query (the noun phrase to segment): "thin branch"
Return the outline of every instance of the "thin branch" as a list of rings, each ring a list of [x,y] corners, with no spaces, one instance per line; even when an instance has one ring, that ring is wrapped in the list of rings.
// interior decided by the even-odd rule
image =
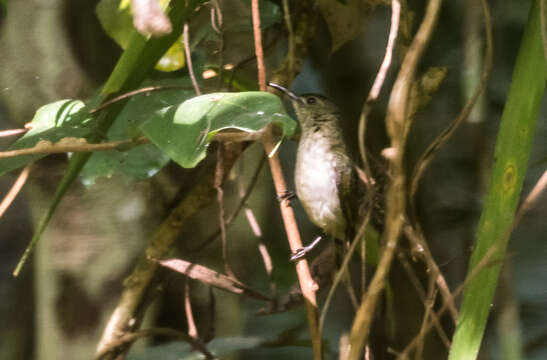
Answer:
[[[457,297],[462,292],[472,279],[479,274],[480,270],[497,263],[502,260],[493,259],[493,256],[496,254],[499,243],[496,243],[489,249],[484,256],[480,261],[472,270],[467,276],[465,280],[458,287],[454,292],[452,296]],[[403,351],[398,354],[397,359],[400,360],[404,360],[408,359],[408,355],[418,344],[422,336],[419,334],[407,345]],[[448,309],[447,303],[445,301],[437,313],[437,317],[441,317]],[[425,335],[433,326],[431,322],[425,326],[424,331]],[[508,231],[504,236],[508,236],[512,232]]]
[[[400,262],[405,270],[413,286],[425,307],[427,302],[427,299],[425,291],[422,286],[422,285],[415,272],[408,260],[405,254],[401,250],[398,253],[398,258]],[[432,321],[435,328],[444,345],[449,349],[450,347],[450,341],[440,322],[440,316],[434,312],[431,315]]]
[[[194,71],[192,63],[191,51],[190,49],[189,26],[186,21],[183,26],[183,34],[184,48],[189,75],[190,77],[195,91],[198,96],[202,94],[201,93]]]
[[[199,337],[197,328],[193,314],[192,309],[190,297],[190,280],[187,276],[185,279],[184,296],[184,306],[185,312],[188,328],[188,335],[194,339],[198,339]]]
[[[224,198],[224,192],[222,186],[222,181],[224,177],[223,170],[223,159],[224,151],[223,144],[219,144],[221,145],[217,149],[217,165],[215,171],[215,181],[214,186],[217,192],[217,201],[219,208],[219,221],[221,233],[222,253],[222,258],[226,274],[227,274],[235,278],[235,275],[231,269],[228,258],[227,249],[227,242],[225,221]]]
[[[363,222],[357,232],[348,250],[347,250],[342,263],[334,278],[333,283],[330,287],[329,291],[324,304],[321,311],[319,323],[319,329],[322,333],[327,312],[334,295],[335,290],[342,279],[347,270],[350,261],[355,250],[357,245],[361,239],[364,244],[365,240],[363,238],[371,216],[371,211],[369,211],[366,216]],[[366,263],[366,259],[363,258],[362,261]]]
[[[524,214],[528,212],[530,208],[532,208],[541,194],[547,187],[547,171],[545,171],[536,184],[527,196],[519,208],[515,216],[515,223],[518,224],[524,215]]]
[[[116,351],[117,348],[132,343],[141,338],[156,336],[167,336],[179,339],[188,343],[195,349],[199,351],[204,355],[206,359],[215,359],[214,355],[208,351],[204,344],[200,341],[191,337],[185,333],[174,329],[166,328],[153,328],[149,329],[145,329],[133,332],[126,333],[111,344],[112,346],[103,350],[97,354],[96,359],[102,359],[110,353]]]
[[[257,61],[258,75],[258,79],[259,87],[260,91],[266,91],[266,71],[264,61],[264,53],[262,43],[262,35],[260,27],[260,17],[259,4],[258,0],[252,0],[251,3],[252,18],[253,28],[253,33],[255,49],[255,53]]]
[[[225,223],[226,229],[228,229],[244,207],[256,184],[261,170],[265,162],[266,158],[263,156],[254,173],[247,188],[244,193],[235,209],[231,215],[226,218]],[[190,250],[193,252],[198,252],[215,240],[221,233],[220,228],[207,239],[200,244],[194,249]]]
[[[402,227],[406,204],[406,189],[404,158],[404,150],[409,128],[407,121],[408,100],[411,87],[414,82],[416,68],[435,27],[442,2],[441,0],[430,0],[422,23],[406,55],[392,90],[387,110],[386,125],[391,141],[391,147],[394,154],[390,166],[392,178],[392,182],[387,194],[385,246],[375,274],[369,286],[368,290],[354,319],[350,334],[350,352],[347,359],[357,360],[368,340],[373,314],[379,297],[385,286],[385,280],[390,269],[392,260],[396,251]]]
[[[16,135],[23,134],[29,131],[31,129],[24,128],[22,129],[12,129],[0,131],[0,138],[5,137],[13,136]]]
[[[391,25],[388,37],[388,41],[384,58],[363,107],[359,122],[359,147],[361,158],[364,164],[368,163],[366,154],[365,141],[365,135],[366,123],[373,104],[377,99],[381,90],[390,67],[394,48],[397,38],[399,28],[400,14],[401,6],[399,0],[394,0],[392,3],[392,8]]]
[[[419,225],[416,229],[409,225],[405,225],[403,230],[409,241],[412,247],[420,249],[421,260],[426,264],[430,277],[435,280],[439,288],[444,301],[448,308],[454,324],[456,324],[458,317],[458,313],[453,296],[441,271],[432,254],[426,241]]]
[[[144,137],[137,137],[139,138],[109,142],[94,144],[88,143],[86,139],[82,138],[64,138],[56,143],[52,143],[46,140],[40,140],[34,147],[30,148],[0,152],[0,158],[6,158],[27,155],[37,155],[76,152],[89,152],[115,150],[126,150],[132,147],[148,143],[148,139]]]
[[[379,70],[362,109],[359,121],[358,130],[358,137],[359,149],[365,172],[365,174],[372,175],[372,171],[366,153],[365,137],[366,135],[366,128],[369,115],[372,109],[373,103],[377,100],[390,67],[394,48],[399,30],[400,14],[401,8],[399,0],[395,0],[391,1],[392,9],[391,23],[385,55]],[[362,261],[361,276],[361,289],[363,295],[366,289],[366,241],[361,242],[361,257]],[[375,189],[370,180],[366,182],[368,200],[372,210],[375,197]]]
[[[0,204],[0,219],[4,214],[9,207],[15,199],[20,191],[23,187],[27,180],[31,167],[31,163],[23,169],[14,183]]]
[[[317,289],[317,285],[312,278],[307,260],[301,260],[296,265],[296,271],[305,301],[314,356],[316,360],[322,359],[322,351],[321,336],[317,322],[317,302],[315,292]],[[252,0],[251,4],[252,10],[253,30],[258,69],[259,87],[261,91],[266,91],[266,73],[264,63],[264,57],[262,45],[262,36],[260,28],[260,16],[258,0]],[[263,144],[266,154],[272,154],[269,158],[270,168],[277,194],[285,193],[287,189],[277,153],[274,153],[275,144],[270,126],[263,139]],[[293,210],[285,201],[280,204],[281,212],[290,246],[293,252],[303,247]]]

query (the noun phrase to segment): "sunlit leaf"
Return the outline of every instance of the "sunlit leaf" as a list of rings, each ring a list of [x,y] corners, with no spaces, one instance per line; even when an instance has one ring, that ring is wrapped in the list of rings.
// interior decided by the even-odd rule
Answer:
[[[262,129],[272,122],[280,126],[284,136],[290,136],[296,128],[296,122],[286,114],[280,99],[273,94],[262,92],[243,92],[239,93],[214,93],[192,98],[177,106],[170,106],[157,111],[145,122],[140,127],[146,136],[173,160],[184,167],[193,167],[205,157],[207,147],[213,135],[222,130],[229,129],[235,129],[251,133]]]
[[[156,65],[154,69],[165,72],[170,72],[178,70],[184,67],[185,63],[184,46],[180,39],[175,42],[163,56]]]
[[[152,176],[169,162],[169,157],[153,144],[146,144],[123,151],[114,150],[97,152],[91,156],[81,173],[84,184],[93,184],[97,178],[114,176],[121,173],[135,179],[144,179]],[[118,117],[107,134],[108,141],[112,141],[130,139],[142,135],[139,125],[148,120],[149,116],[159,109],[180,103],[192,96],[194,91],[172,88],[170,90],[154,91],[144,93],[133,96]],[[187,85],[190,90],[191,84],[188,78],[174,80],[167,80],[159,82],[153,82],[154,86],[163,86],[166,90],[170,87],[179,87]],[[145,83],[145,87],[149,85]]]

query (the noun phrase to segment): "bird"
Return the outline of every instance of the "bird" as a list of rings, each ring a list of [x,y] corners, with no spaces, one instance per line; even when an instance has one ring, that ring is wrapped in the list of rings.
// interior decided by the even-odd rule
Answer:
[[[352,240],[359,214],[359,208],[365,198],[363,188],[359,183],[353,160],[349,155],[340,125],[341,119],[341,113],[336,105],[325,96],[318,94],[305,94],[298,96],[284,87],[274,83],[267,84],[284,93],[290,98],[301,127],[301,135],[297,151],[294,178],[296,195],[310,220],[321,229],[325,234],[337,239],[348,242]],[[298,253],[293,255],[293,260],[301,257],[311,250],[307,247]]]

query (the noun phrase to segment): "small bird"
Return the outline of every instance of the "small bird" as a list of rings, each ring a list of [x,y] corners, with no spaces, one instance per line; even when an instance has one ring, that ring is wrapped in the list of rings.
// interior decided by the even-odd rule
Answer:
[[[291,98],[297,116],[301,126],[301,138],[298,146],[295,173],[295,182],[296,194],[304,209],[311,221],[322,229],[325,234],[340,240],[351,241],[357,219],[359,206],[363,198],[363,187],[359,187],[357,176],[353,163],[348,154],[340,126],[341,114],[335,104],[322,95],[314,94],[306,94],[298,96],[282,86],[270,82],[268,85],[281,91]],[[297,258],[303,256],[297,254]]]

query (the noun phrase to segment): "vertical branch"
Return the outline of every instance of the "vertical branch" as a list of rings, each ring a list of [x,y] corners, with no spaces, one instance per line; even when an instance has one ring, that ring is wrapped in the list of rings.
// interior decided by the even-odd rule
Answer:
[[[184,305],[188,328],[188,335],[194,339],[198,339],[198,333],[193,314],[192,309],[190,297],[190,279],[186,276],[185,282]]]
[[[259,87],[260,91],[266,91],[266,71],[264,63],[264,53],[262,43],[262,35],[260,27],[260,16],[258,0],[252,0],[252,11],[253,33],[254,37],[255,53],[257,61]]]
[[[437,20],[442,0],[430,0],[427,7],[425,16],[415,37],[406,55],[392,91],[388,105],[386,120],[386,124],[391,143],[391,174],[393,179],[387,195],[385,247],[376,271],[368,290],[355,317],[350,334],[350,352],[347,359],[355,360],[359,358],[362,350],[367,342],[370,331],[370,327],[375,307],[379,297],[385,286],[385,280],[389,271],[397,246],[402,227],[405,214],[406,200],[406,186],[405,171],[403,159],[404,151],[409,125],[406,121],[410,89],[414,81],[415,73],[418,62],[428,42]]]
[[[191,80],[195,91],[198,96],[202,94],[201,93],[193,68],[190,46],[189,31],[189,27],[186,21],[183,26],[183,34],[184,48],[186,59],[188,69]]]
[[[220,143],[217,149],[217,165],[215,171],[215,181],[214,186],[217,192],[217,200],[219,208],[219,218],[220,230],[222,249],[222,258],[224,265],[225,273],[235,278],[235,276],[231,269],[228,259],[227,250],[226,223],[225,217],[224,202],[224,194],[222,186],[222,179],[224,178],[223,167],[224,144]]]
[[[317,289],[317,285],[312,278],[308,263],[305,259],[296,263],[296,270],[303,296],[305,300],[306,307],[314,356],[314,359],[322,359],[322,354],[321,335],[318,327],[317,318],[317,303],[315,293]],[[278,194],[286,192],[287,188],[277,154],[274,151],[275,147],[271,127],[265,133],[262,140],[266,153],[269,154],[269,160],[270,168],[275,187]],[[257,0],[252,0],[252,10],[253,28],[258,69],[259,87],[261,91],[266,91],[266,77],[260,27],[259,5]],[[280,202],[280,208],[290,247],[293,252],[303,247],[292,208],[285,202]]]

